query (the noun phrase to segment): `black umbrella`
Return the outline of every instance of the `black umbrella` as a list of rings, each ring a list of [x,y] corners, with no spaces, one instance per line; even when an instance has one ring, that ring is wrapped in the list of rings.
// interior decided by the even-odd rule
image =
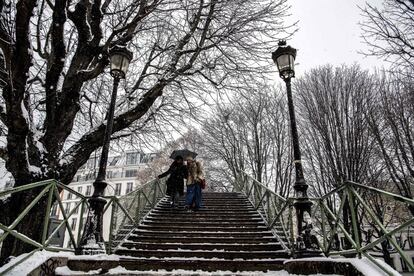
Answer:
[[[187,149],[183,149],[181,150],[174,150],[171,155],[170,158],[174,159],[178,156],[184,157],[183,158],[183,159],[187,159],[188,157],[192,157],[194,159],[197,155],[198,154]]]

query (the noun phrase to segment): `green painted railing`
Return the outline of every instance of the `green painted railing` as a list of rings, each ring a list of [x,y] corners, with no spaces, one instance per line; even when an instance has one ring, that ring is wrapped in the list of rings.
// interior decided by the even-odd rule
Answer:
[[[118,198],[112,197],[114,202],[116,201],[116,207],[111,210],[112,211],[110,225],[110,233],[112,233],[109,237],[108,247],[107,252],[111,254],[116,246],[120,246],[123,240],[129,235],[130,235],[134,228],[138,226],[141,221],[155,206],[165,195],[166,189],[165,179],[153,180],[143,185],[138,189],[131,192]]]
[[[0,201],[15,193],[23,193],[31,191],[34,189],[41,190],[38,194],[28,205],[18,217],[9,225],[0,224],[0,229],[4,232],[0,234],[0,247],[5,238],[9,235],[11,235],[20,240],[33,246],[34,250],[28,254],[13,266],[2,272],[5,273],[24,261],[36,252],[40,250],[57,251],[69,251],[74,252],[79,245],[80,240],[82,236],[84,216],[86,217],[89,205],[87,200],[91,197],[86,196],[55,180],[47,180],[5,190],[0,192]],[[166,186],[163,180],[152,180],[133,191],[123,196],[104,196],[107,201],[104,210],[104,224],[110,223],[109,236],[105,239],[107,254],[112,253],[114,249],[140,222],[145,216],[158,202],[165,194]],[[42,237],[41,241],[37,241],[17,231],[16,228],[20,223],[24,223],[24,219],[35,205],[44,197],[47,197],[47,203],[45,207],[47,211],[42,223]],[[50,244],[54,236],[60,231],[62,226],[69,237],[72,248],[66,248],[55,246]],[[48,230],[51,222],[51,210],[53,204],[57,204],[58,209],[63,218],[52,232]],[[62,192],[71,194],[77,197],[74,208],[67,212],[64,207],[61,197]],[[69,221],[69,220],[75,216],[79,217],[79,224],[80,229],[75,237]],[[110,216],[105,216],[109,211]],[[109,223],[105,218],[109,217]],[[79,216],[77,215],[80,207]]]
[[[312,207],[312,216],[309,221],[313,227],[312,232],[318,240],[319,246],[325,256],[333,256],[337,255],[348,256],[366,257],[390,276],[393,274],[376,259],[382,255],[379,245],[387,240],[391,246],[389,251],[393,255],[397,254],[405,263],[410,272],[414,272],[413,260],[404,251],[404,245],[397,241],[396,236],[410,233],[408,229],[414,225],[414,218],[410,210],[414,205],[414,200],[370,186],[348,181],[321,197],[317,198],[310,198],[314,203]],[[245,194],[262,216],[275,235],[280,241],[283,247],[293,252],[297,235],[294,204],[295,197],[284,198],[251,177],[245,172],[241,172],[234,185],[235,189]],[[343,217],[344,206],[348,203],[349,222],[345,223]],[[363,232],[369,230],[383,234],[382,235],[367,237]],[[349,244],[347,249],[342,242],[346,240]]]
[[[291,251],[293,242],[293,233],[290,231],[294,228],[290,225],[293,221],[292,216],[291,200],[283,197],[279,195],[261,183],[256,180],[246,173],[242,171],[234,185],[235,190],[244,193],[251,203],[263,218],[269,228],[270,229],[286,251]]]

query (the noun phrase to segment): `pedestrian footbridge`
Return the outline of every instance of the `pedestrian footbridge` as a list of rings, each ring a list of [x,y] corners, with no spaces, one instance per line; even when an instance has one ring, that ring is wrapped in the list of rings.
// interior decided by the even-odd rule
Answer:
[[[413,265],[403,246],[394,238],[395,234],[405,232],[414,224],[414,219],[408,209],[414,205],[414,200],[353,182],[344,183],[321,198],[313,198],[312,212],[305,230],[315,244],[297,238],[297,227],[295,211],[295,198],[283,198],[245,173],[241,173],[229,192],[203,192],[203,208],[196,212],[188,212],[183,208],[171,209],[165,193],[165,182],[155,180],[122,197],[107,196],[104,212],[111,215],[105,216],[104,224],[109,224],[109,233],[104,238],[108,257],[81,256],[55,257],[55,261],[48,262],[47,271],[60,275],[85,275],[89,273],[128,275],[145,274],[149,271],[176,271],[212,272],[225,271],[229,273],[255,271],[284,271],[295,274],[321,273],[347,275],[364,275],[355,265],[342,259],[321,258],[337,256],[359,258],[363,257],[386,275],[394,273],[379,259],[381,253],[377,250],[386,242],[392,246],[391,254],[396,254],[413,270]],[[42,250],[53,251],[76,251],[82,234],[74,235],[68,222],[78,209],[86,215],[89,198],[53,180],[31,184],[1,192],[0,199],[15,193],[37,189],[40,193],[12,225],[1,225],[0,242],[10,235],[33,246],[33,251],[14,265],[19,265],[36,252]],[[49,227],[50,217],[45,217],[42,241],[36,241],[15,230],[17,225],[24,222],[24,218],[42,197],[48,197],[47,209],[55,201],[62,212],[64,219],[53,229]],[[73,247],[64,249],[51,245],[52,237],[58,233],[60,228],[66,228]],[[79,198],[76,208],[66,213],[59,196],[62,190],[72,193]],[[379,214],[374,205],[379,200],[387,200],[387,206],[392,206],[393,212],[399,211],[399,218]],[[363,233],[367,232],[365,225],[380,231],[383,235],[368,239]],[[39,266],[33,275],[44,275],[45,266]],[[320,257],[316,259],[299,259],[307,255]],[[349,212],[349,222],[344,217],[345,210]]]

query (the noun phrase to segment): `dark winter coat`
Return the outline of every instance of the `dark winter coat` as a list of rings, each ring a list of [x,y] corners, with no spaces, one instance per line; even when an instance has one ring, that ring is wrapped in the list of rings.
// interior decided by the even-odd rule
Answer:
[[[165,172],[157,177],[162,178],[168,175],[170,175],[167,181],[167,189],[166,194],[170,196],[172,196],[178,191],[181,197],[184,193],[184,181],[188,176],[188,171],[186,166],[182,164],[180,165],[175,162],[173,162],[169,169]]]

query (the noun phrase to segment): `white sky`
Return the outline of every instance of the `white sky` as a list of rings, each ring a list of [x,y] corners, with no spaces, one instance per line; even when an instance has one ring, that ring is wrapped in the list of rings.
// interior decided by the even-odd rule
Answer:
[[[296,70],[298,76],[302,75],[304,71],[328,63],[335,65],[359,63],[364,68],[370,69],[374,67],[380,67],[384,66],[383,62],[373,57],[366,58],[357,52],[368,47],[362,41],[360,28],[358,24],[363,19],[358,5],[363,7],[366,1],[362,0],[290,0],[289,3],[292,7],[291,12],[291,19],[298,22],[299,31],[288,42],[291,46],[298,49],[296,61],[297,65]],[[376,6],[381,6],[382,0],[369,0],[368,2]]]

